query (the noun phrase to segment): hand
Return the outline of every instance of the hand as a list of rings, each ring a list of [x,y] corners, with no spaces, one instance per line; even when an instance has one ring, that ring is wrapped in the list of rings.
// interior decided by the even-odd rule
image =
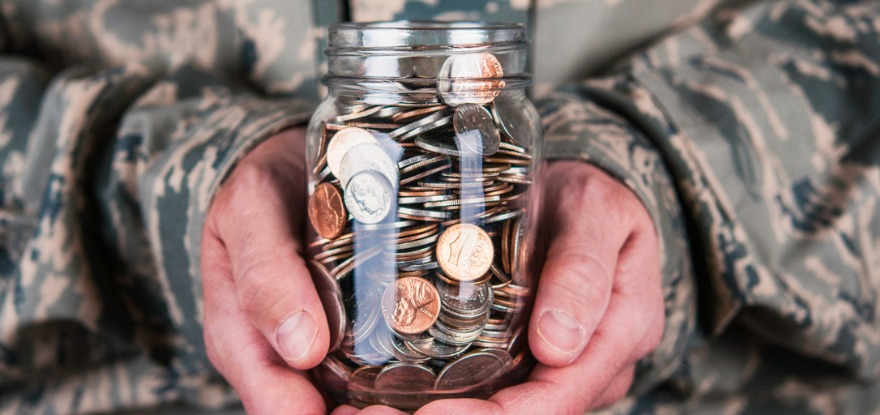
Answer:
[[[238,392],[249,414],[306,413],[322,414],[327,412],[322,397],[302,371],[317,365],[324,357],[329,346],[329,332],[322,306],[302,257],[303,250],[299,238],[302,231],[305,205],[304,128],[297,128],[283,132],[261,144],[243,159],[221,187],[209,210],[204,228],[201,255],[204,302],[204,335],[209,359]]]
[[[546,233],[542,234],[548,248],[529,327],[529,346],[539,362],[525,383],[501,390],[488,400],[454,399],[431,402],[415,414],[447,414],[468,413],[491,414],[578,414],[615,403],[626,394],[632,382],[636,362],[657,347],[665,324],[657,237],[649,214],[631,191],[600,169],[582,162],[559,161],[550,164],[546,170],[544,209],[540,226]],[[401,413],[388,407],[369,407],[364,413]],[[344,405],[333,414],[348,415],[357,411]]]

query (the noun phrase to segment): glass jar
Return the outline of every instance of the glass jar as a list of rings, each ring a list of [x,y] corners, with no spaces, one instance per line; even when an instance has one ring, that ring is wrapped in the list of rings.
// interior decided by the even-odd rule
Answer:
[[[314,371],[315,380],[337,401],[360,407],[378,403],[411,410],[435,399],[463,397],[485,398],[506,385],[522,381],[533,364],[526,340],[528,315],[538,275],[530,261],[539,194],[534,181],[542,144],[539,116],[524,90],[532,81],[526,70],[527,38],[524,26],[507,24],[426,22],[338,23],[329,30],[328,73],[323,79],[330,95],[318,108],[308,127],[309,205],[310,228],[307,259],[328,317],[331,334],[330,354]]]

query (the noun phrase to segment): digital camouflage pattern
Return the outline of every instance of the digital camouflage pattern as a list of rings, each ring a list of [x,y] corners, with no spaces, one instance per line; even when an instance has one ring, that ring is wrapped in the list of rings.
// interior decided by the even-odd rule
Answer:
[[[348,3],[318,0],[199,0],[138,2],[130,0],[2,0],[0,12],[0,284],[0,413],[51,414],[108,412],[182,402],[213,409],[236,401],[235,395],[208,363],[202,341],[198,250],[203,217],[222,178],[248,150],[276,132],[306,120],[318,97],[325,26],[340,19],[377,20],[404,18],[479,19],[528,23],[534,40],[532,61],[549,158],[580,158],[602,166],[633,189],[651,213],[661,238],[667,326],[660,348],[641,363],[631,395],[605,413],[808,414],[867,413],[880,411],[880,304],[880,4],[874,1],[797,0],[766,2],[675,0],[653,3],[635,0],[353,0]]]

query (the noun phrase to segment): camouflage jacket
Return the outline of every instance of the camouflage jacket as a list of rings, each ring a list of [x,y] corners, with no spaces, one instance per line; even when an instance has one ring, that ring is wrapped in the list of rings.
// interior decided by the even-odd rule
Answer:
[[[207,360],[202,338],[198,252],[203,217],[221,180],[248,150],[278,131],[305,121],[319,96],[325,26],[333,21],[436,18],[526,22],[534,39],[532,61],[549,158],[580,158],[600,165],[628,185],[649,209],[661,237],[667,322],[660,348],[641,363],[631,394],[608,413],[865,413],[880,409],[880,303],[880,2],[867,1],[573,0],[350,0],[200,0],[139,2],[128,0],[1,0],[0,5],[0,323],[0,413],[55,414],[109,412],[181,402],[215,409],[237,399]]]

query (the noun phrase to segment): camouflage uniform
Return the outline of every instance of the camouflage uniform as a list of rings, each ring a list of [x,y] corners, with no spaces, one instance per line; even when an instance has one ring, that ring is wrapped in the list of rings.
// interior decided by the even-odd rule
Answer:
[[[325,25],[342,19],[375,20],[402,18],[478,19],[528,22],[534,41],[532,61],[549,158],[580,158],[600,165],[631,187],[651,213],[661,237],[667,324],[661,347],[641,363],[632,393],[608,413],[867,413],[880,409],[880,304],[880,6],[876,1],[797,0],[770,2],[591,0],[353,0],[347,3],[319,0],[200,0],[139,2],[128,0],[2,0],[0,8],[0,283],[0,412],[53,414],[115,411],[181,402],[215,408],[237,401],[234,394],[207,361],[202,340],[198,251],[204,215],[223,177],[248,150],[276,132],[305,121],[318,98]]]

